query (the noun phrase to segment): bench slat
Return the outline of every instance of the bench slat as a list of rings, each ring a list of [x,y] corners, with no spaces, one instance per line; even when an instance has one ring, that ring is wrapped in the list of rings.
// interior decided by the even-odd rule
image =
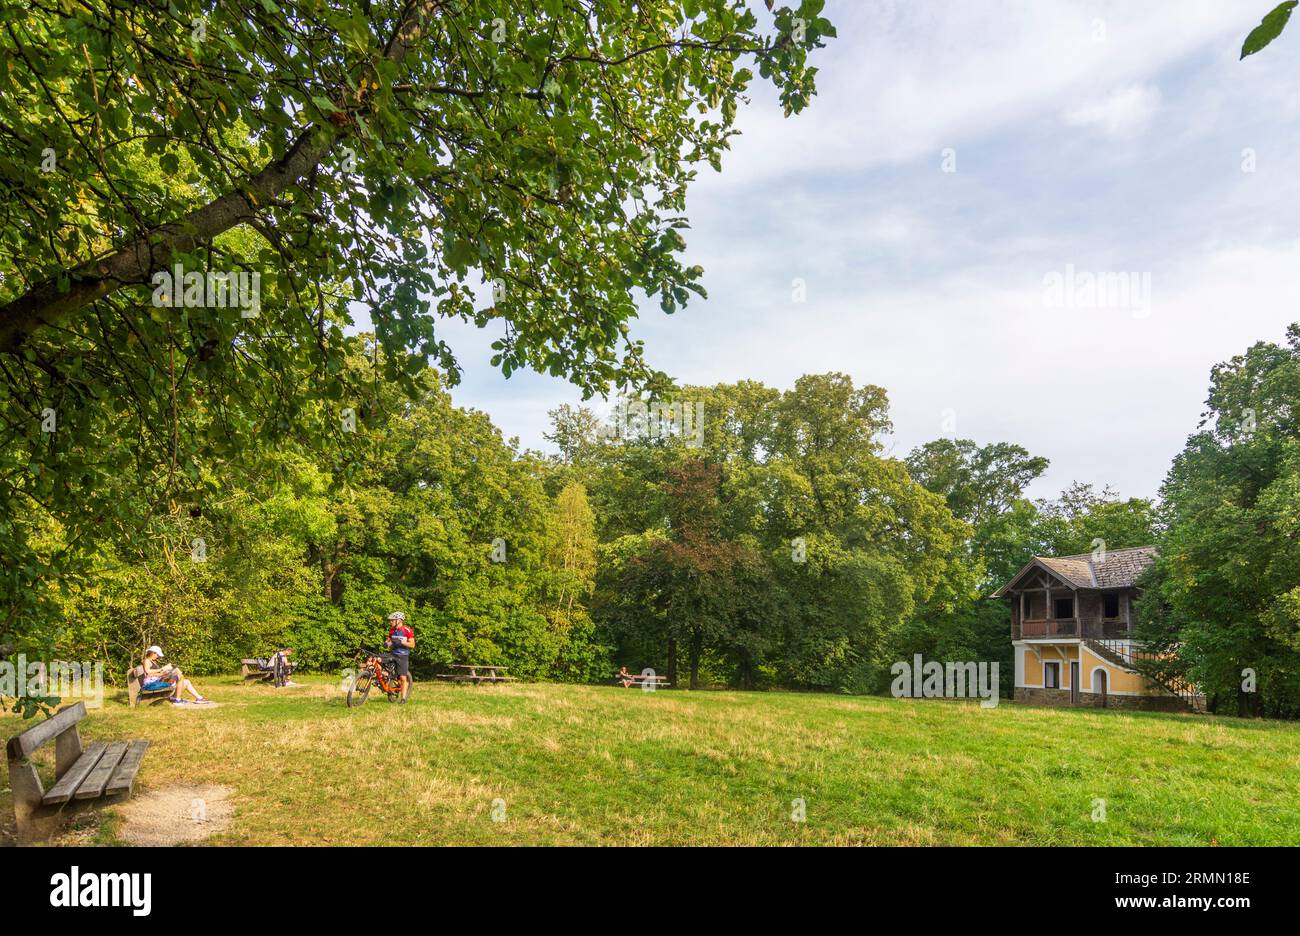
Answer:
[[[75,798],[79,800],[99,797],[103,794],[104,789],[127,750],[128,746],[127,742],[119,741],[110,744],[90,774],[76,791]]]
[[[107,748],[107,744],[103,742],[91,743],[73,765],[42,798],[42,803],[46,805],[65,803],[72,799],[77,789],[98,763]]]
[[[51,717],[24,732],[13,739],[11,743],[15,743],[22,757],[27,757],[43,744],[75,725],[86,716],[86,712],[84,702],[78,702],[73,705],[66,707]]]
[[[148,740],[135,740],[130,742],[129,747],[105,789],[105,795],[113,795],[125,792],[129,793],[141,766],[143,757],[150,743]]]

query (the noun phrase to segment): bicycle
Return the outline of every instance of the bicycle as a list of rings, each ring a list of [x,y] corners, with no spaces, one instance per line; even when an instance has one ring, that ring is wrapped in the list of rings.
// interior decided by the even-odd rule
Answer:
[[[358,672],[352,681],[347,694],[347,707],[359,707],[365,703],[372,686],[377,685],[386,695],[390,703],[401,702],[401,683],[394,666],[392,654],[361,648],[360,654],[365,656],[364,661],[359,662]]]

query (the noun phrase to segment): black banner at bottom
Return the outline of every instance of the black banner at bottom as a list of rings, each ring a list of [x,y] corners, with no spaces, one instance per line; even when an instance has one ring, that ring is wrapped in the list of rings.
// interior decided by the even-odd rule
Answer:
[[[1258,909],[1278,910],[1291,901],[1281,893],[1290,856],[1279,849],[874,849],[868,850],[784,849],[757,855],[754,849],[627,849],[615,852],[572,849],[542,854],[536,849],[423,849],[395,848],[172,848],[168,849],[48,848],[10,850],[4,877],[8,908],[19,918],[82,918],[249,922],[261,919],[297,927],[311,922],[340,923],[369,908],[379,915],[400,906],[405,916],[426,903],[439,917],[527,921],[540,905],[552,912],[571,903],[577,912],[604,912],[616,904],[636,919],[651,911],[647,903],[676,902],[680,896],[748,902],[824,900],[828,887],[854,899],[861,913],[898,907],[933,908],[936,913],[1027,911],[1173,918],[1182,923],[1195,913],[1221,924]],[[653,910],[671,919],[670,907]]]

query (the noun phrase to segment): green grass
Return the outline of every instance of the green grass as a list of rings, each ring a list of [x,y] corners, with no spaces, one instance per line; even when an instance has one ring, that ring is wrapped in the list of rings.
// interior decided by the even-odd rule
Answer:
[[[643,691],[548,684],[474,687],[421,683],[405,708],[372,698],[362,710],[347,710],[334,680],[309,679],[307,687],[278,691],[225,678],[198,681],[220,709],[177,711],[164,704],[130,709],[112,697],[83,722],[83,739],[151,738],[136,791],[179,783],[220,783],[235,789],[235,821],[212,844],[1058,844],[1300,844],[1300,726],[1289,723],[1091,710],[1039,709],[1006,703],[989,711],[970,703],[773,693]],[[21,730],[19,719],[3,715],[0,726],[5,737]],[[806,802],[806,822],[791,821],[793,800]],[[1095,799],[1105,799],[1106,822],[1092,822]],[[492,821],[495,799],[505,802],[505,822]],[[13,824],[7,789],[0,806]],[[111,820],[96,840],[113,840]]]

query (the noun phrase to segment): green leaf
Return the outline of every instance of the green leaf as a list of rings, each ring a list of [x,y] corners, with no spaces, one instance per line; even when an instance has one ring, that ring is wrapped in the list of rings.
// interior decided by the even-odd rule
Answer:
[[[1243,45],[1240,58],[1242,59],[1263,49],[1281,34],[1299,0],[1286,0],[1266,15],[1261,22],[1247,37]]]

